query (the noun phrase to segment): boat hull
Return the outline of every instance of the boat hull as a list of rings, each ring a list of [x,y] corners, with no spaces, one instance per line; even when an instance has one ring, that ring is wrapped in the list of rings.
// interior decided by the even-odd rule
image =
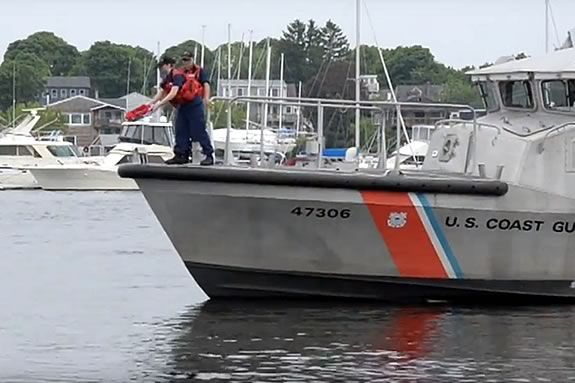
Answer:
[[[40,187],[37,182],[33,175],[27,170],[16,169],[10,168],[0,168],[0,190],[21,189],[39,189]]]
[[[487,296],[514,300],[522,297],[572,300],[575,296],[575,205],[571,199],[516,187],[498,191],[496,184],[491,192],[483,181],[469,181],[469,191],[454,180],[435,190],[431,179],[412,178],[400,182],[393,179],[381,188],[370,178],[359,189],[352,185],[362,180],[361,176],[347,174],[340,188],[315,175],[316,187],[303,178],[296,184],[287,185],[270,178],[268,183],[251,182],[241,170],[232,171],[232,178],[207,177],[205,172],[191,180],[176,176],[171,169],[165,177],[135,177],[144,195],[193,277],[210,297],[312,297],[385,300],[389,301],[482,299]]]
[[[79,167],[75,168],[62,166],[60,167],[44,167],[30,170],[33,175],[42,189],[50,191],[108,191],[139,190],[137,183],[133,180],[119,177],[116,169],[107,169],[91,167]]]

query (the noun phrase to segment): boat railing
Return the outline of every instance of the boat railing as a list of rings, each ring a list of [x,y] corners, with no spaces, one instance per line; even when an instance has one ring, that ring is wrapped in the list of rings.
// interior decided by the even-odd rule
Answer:
[[[545,144],[548,138],[554,133],[556,133],[564,129],[575,127],[575,122],[567,122],[552,128],[548,130],[543,139],[542,142],[540,142],[538,146],[538,150],[539,154],[543,153]]]
[[[405,133],[405,128],[402,116],[402,109],[434,108],[464,110],[471,112],[472,119],[465,122],[473,124],[473,136],[477,137],[478,131],[477,112],[472,106],[460,104],[408,102],[380,101],[371,100],[367,101],[361,101],[334,99],[252,96],[237,96],[232,98],[220,97],[213,97],[212,101],[223,101],[227,106],[227,128],[224,158],[224,165],[232,165],[232,154],[230,150],[230,134],[232,127],[232,106],[237,103],[248,103],[268,105],[273,104],[284,106],[292,106],[312,108],[316,108],[317,118],[317,125],[316,129],[318,141],[317,168],[321,168],[323,163],[322,155],[325,141],[324,126],[324,111],[328,108],[343,110],[358,110],[382,113],[395,112],[397,118],[396,135],[396,153],[395,170],[398,171],[400,162],[399,153],[402,129]],[[386,119],[382,118],[378,128],[378,135],[381,147],[385,149],[385,141]],[[264,120],[261,126],[260,153],[260,158],[264,158],[264,131],[268,122]],[[379,167],[384,168],[387,161],[385,150],[380,150]],[[477,160],[476,140],[474,138],[472,160],[475,168]]]

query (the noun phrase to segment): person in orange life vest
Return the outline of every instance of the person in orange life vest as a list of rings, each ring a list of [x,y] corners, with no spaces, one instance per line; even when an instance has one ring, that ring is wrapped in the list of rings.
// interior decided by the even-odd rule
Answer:
[[[174,157],[165,162],[169,165],[185,164],[189,162],[192,140],[199,142],[206,157],[199,163],[203,166],[213,165],[214,161],[213,155],[214,151],[207,131],[204,104],[204,95],[209,94],[209,82],[203,70],[198,67],[196,73],[189,70],[175,68],[175,60],[171,57],[163,57],[159,64],[165,75],[160,90],[152,102],[154,112],[169,102],[177,109],[175,127],[176,143],[174,149]],[[208,86],[208,92],[204,91]]]

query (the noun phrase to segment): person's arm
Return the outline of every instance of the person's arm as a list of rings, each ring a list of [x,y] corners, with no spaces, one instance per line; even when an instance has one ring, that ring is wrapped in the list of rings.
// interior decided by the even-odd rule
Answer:
[[[168,94],[160,101],[156,103],[154,103],[154,111],[160,108],[164,105],[168,103],[175,98],[179,90],[179,86],[173,86]]]
[[[166,95],[165,91],[161,88],[160,87],[153,99],[150,103],[152,105],[156,104],[159,101],[166,96]]]
[[[204,69],[202,67],[200,70],[200,82],[202,83],[204,91],[203,98],[204,104],[206,108],[208,108],[210,104],[211,89],[209,79]]]
[[[158,102],[154,105],[153,109],[154,111],[160,108],[175,98],[180,88],[184,85],[185,81],[185,77],[182,75],[176,75],[173,80],[171,89],[169,93]]]

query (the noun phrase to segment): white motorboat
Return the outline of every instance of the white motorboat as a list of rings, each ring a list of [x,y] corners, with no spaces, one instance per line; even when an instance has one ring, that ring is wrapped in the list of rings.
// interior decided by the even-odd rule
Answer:
[[[101,163],[83,164],[73,164],[62,166],[42,166],[29,169],[42,189],[51,191],[60,190],[138,190],[137,184],[132,180],[119,177],[117,171],[119,165],[127,163],[146,161],[152,163],[162,163],[173,156],[173,149],[174,137],[171,123],[164,118],[157,122],[152,122],[150,117],[140,121],[124,123],[122,132],[119,137],[120,142],[106,155]]]
[[[41,117],[37,112],[43,109],[28,109],[28,113],[18,125],[0,132],[0,189],[30,189],[39,188],[38,183],[28,169],[40,166],[60,166],[68,164],[82,163],[84,161],[78,156],[77,149],[72,143],[65,141],[59,136],[54,136],[47,140],[39,140],[34,137],[31,132]]]
[[[229,138],[229,147],[236,163],[240,163],[244,160],[249,160],[250,156],[254,155],[259,156],[261,153],[261,141],[262,131],[259,129],[237,129],[231,128]],[[263,132],[264,141],[263,149],[266,156],[277,154],[283,155],[293,149],[296,143],[294,137],[283,137],[271,129],[267,128]],[[212,133],[212,138],[217,157],[222,157],[225,150],[227,137],[227,128],[221,128],[219,129],[214,129]]]

